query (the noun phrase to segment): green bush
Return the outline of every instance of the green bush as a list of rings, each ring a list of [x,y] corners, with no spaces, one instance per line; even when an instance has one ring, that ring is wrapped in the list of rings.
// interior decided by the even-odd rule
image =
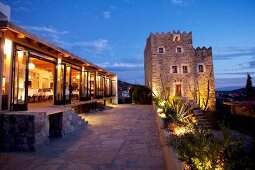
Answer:
[[[129,91],[130,96],[132,96],[132,102],[136,104],[151,104],[152,102],[152,94],[150,89],[144,86],[138,85],[133,87],[129,90]]]

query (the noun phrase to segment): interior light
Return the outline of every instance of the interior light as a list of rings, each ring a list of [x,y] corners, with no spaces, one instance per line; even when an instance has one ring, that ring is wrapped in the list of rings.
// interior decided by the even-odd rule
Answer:
[[[23,51],[19,51],[17,52],[18,54],[18,59],[21,60],[22,60],[23,56],[24,56],[24,52]]]
[[[59,57],[58,59],[58,64],[61,64],[61,60],[62,61]]]
[[[8,39],[5,39],[4,50],[4,54],[8,55],[6,56],[11,56],[12,50],[12,41]]]
[[[35,69],[35,65],[33,63],[29,63],[29,69],[31,70]]]
[[[5,84],[6,78],[3,76],[2,86],[5,87]]]
[[[76,75],[76,78],[79,79],[80,79],[80,75]]]

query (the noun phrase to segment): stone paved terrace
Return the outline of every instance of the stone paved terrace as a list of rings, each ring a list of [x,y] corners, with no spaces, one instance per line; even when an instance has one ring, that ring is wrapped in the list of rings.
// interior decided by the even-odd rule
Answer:
[[[162,170],[167,169],[163,157],[163,153],[155,121],[155,115],[153,112],[152,106],[142,105],[119,105],[112,109],[101,112],[87,114],[86,117],[89,123],[85,128],[77,130],[71,135],[58,139],[53,140],[48,144],[40,148],[37,152],[17,153],[0,153],[0,169],[39,169],[43,170],[64,169],[91,169],[96,170],[103,169],[121,169],[125,170],[132,169],[143,169]]]

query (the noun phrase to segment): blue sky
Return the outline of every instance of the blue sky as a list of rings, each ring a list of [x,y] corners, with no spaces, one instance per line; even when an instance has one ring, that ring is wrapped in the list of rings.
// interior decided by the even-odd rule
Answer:
[[[228,86],[244,86],[246,81],[246,73],[249,72],[253,78],[255,74],[255,0],[3,0],[2,2],[12,6],[11,21],[59,46],[88,60],[118,74],[119,79],[134,83],[144,84],[143,57],[143,53],[146,39],[150,32],[166,32],[176,30],[184,31],[193,33],[193,47],[208,47],[212,46],[213,50],[214,67],[216,83],[217,88]]]

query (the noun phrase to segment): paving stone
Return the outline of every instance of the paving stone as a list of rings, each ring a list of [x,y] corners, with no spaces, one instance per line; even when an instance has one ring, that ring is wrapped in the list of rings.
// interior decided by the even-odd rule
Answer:
[[[72,164],[69,166],[63,169],[68,170],[92,170],[93,169],[91,165],[85,164],[76,163]]]
[[[58,169],[78,169],[113,170],[145,170],[164,170],[166,167],[163,157],[162,148],[156,126],[155,117],[152,106],[144,105],[118,105],[115,108],[101,112],[89,113],[84,116],[87,121],[88,119],[88,125],[73,132],[73,133],[62,138],[52,140],[42,148],[35,152],[21,153],[0,153],[0,169],[41,169],[45,170]]]

